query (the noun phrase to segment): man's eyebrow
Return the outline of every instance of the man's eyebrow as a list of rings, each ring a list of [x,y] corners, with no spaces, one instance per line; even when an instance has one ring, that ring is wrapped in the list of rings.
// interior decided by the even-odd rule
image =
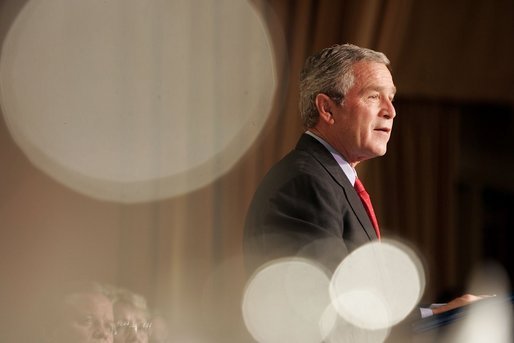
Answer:
[[[390,91],[393,95],[396,94],[397,89],[394,85],[392,88],[387,87],[377,86],[372,85],[368,87],[364,87],[362,91],[364,92],[371,91],[376,91],[380,92],[384,91],[388,92]]]

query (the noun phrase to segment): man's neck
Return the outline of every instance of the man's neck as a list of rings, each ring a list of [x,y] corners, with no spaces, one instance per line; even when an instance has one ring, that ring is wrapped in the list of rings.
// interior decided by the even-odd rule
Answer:
[[[305,133],[312,136],[317,140],[329,151],[343,171],[352,185],[354,184],[357,174],[355,168],[337,151],[324,139],[316,134],[316,133],[309,129]]]
[[[347,156],[338,150],[330,143],[330,139],[319,130],[316,128],[310,128],[305,132],[309,132],[318,138],[320,138],[324,143],[328,145],[332,148],[331,152],[334,152],[341,156],[352,168],[354,168],[358,165],[359,161],[351,162],[348,160]]]

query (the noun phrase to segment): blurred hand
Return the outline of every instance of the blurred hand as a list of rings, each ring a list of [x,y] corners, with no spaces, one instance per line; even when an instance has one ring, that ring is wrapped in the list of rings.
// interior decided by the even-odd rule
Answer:
[[[467,305],[479,300],[490,297],[495,296],[493,295],[482,295],[478,296],[469,294],[466,294],[462,296],[454,299],[446,304],[433,309],[433,313],[434,315],[443,313],[447,311]]]

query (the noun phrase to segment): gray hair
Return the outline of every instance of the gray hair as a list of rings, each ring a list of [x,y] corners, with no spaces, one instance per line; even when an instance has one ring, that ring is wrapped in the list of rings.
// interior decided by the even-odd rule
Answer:
[[[365,61],[381,63],[390,68],[390,61],[383,53],[349,44],[343,44],[326,48],[315,54],[307,58],[300,76],[300,94],[299,105],[300,113],[303,123],[306,128],[311,128],[317,123],[319,116],[315,103],[315,99],[318,94],[324,93],[335,101],[341,103],[354,82],[353,65],[360,61]]]
[[[149,317],[149,310],[146,299],[141,295],[126,289],[122,288],[113,288],[110,292],[110,298],[114,305],[122,303],[129,305],[133,307],[138,310],[142,311],[146,317]]]
[[[43,342],[61,342],[62,337],[60,337],[64,322],[71,319],[67,312],[70,306],[74,304],[79,296],[87,294],[100,295],[112,302],[111,296],[110,286],[99,282],[78,280],[76,281],[65,282],[54,286],[50,292],[46,294],[41,307],[41,323],[38,323]]]

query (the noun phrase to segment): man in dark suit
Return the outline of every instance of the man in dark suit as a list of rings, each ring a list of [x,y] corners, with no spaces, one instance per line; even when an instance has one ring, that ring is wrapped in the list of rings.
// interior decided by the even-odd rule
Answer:
[[[245,261],[248,271],[252,272],[267,262],[280,257],[304,257],[316,262],[330,273],[335,269],[347,254],[366,243],[380,238],[380,230],[367,194],[363,189],[355,169],[360,162],[385,154],[396,114],[393,102],[396,90],[389,67],[390,62],[383,53],[347,44],[324,49],[306,60],[300,79],[300,113],[306,130],[293,150],[275,165],[263,179],[256,192],[247,213],[244,236]],[[474,302],[482,297],[464,295],[434,310],[427,309],[426,315],[438,314]],[[415,309],[414,317],[419,318],[423,310]]]
[[[385,154],[395,115],[395,110],[392,103],[396,90],[389,68],[389,61],[383,53],[347,44],[327,48],[307,59],[301,74],[300,93],[300,111],[306,131],[300,138],[296,148],[275,165],[264,178],[256,192],[246,217],[244,244],[247,267],[252,270],[265,262],[278,257],[293,256],[304,256],[318,261],[330,270],[336,267],[345,255],[360,246],[379,237],[379,229],[372,209],[366,207],[353,186],[358,182],[355,166],[362,161]]]

